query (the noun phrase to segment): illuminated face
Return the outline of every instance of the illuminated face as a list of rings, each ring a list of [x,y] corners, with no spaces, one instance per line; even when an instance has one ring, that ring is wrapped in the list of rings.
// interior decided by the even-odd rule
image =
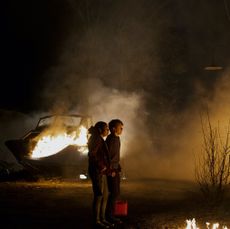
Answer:
[[[106,125],[103,130],[101,134],[102,137],[106,137],[109,133],[109,130],[108,125]]]
[[[123,130],[123,125],[122,124],[118,124],[114,129],[114,134],[117,136],[121,135]]]

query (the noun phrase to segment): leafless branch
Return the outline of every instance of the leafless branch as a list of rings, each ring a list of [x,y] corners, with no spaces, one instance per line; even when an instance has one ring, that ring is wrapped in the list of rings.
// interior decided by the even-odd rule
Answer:
[[[197,182],[200,187],[200,189],[204,196],[210,200],[214,201],[218,201],[222,199],[226,186],[229,182],[230,172],[230,148],[229,144],[230,128],[230,123],[229,121],[227,131],[224,141],[222,138],[220,132],[220,127],[215,128],[212,126],[208,112],[207,111],[206,118],[206,123],[201,115],[201,124],[203,139],[203,145],[201,154],[197,160],[196,158],[195,171],[195,177]]]

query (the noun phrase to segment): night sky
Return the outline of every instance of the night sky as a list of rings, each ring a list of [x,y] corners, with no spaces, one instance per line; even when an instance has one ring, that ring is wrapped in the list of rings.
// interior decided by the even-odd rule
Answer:
[[[68,34],[68,29],[70,26],[71,16],[73,13],[65,1],[26,1],[28,0],[18,1],[9,1],[5,2],[3,15],[1,36],[2,42],[2,60],[1,75],[4,80],[1,84],[1,96],[0,105],[2,109],[9,109],[24,112],[29,112],[33,110],[39,110],[38,103],[40,99],[40,95],[45,79],[43,75],[46,70],[50,65],[54,64],[57,58],[60,47],[65,38]]]
[[[109,32],[113,37],[117,35],[113,31],[124,25],[124,39],[133,39],[133,46],[127,47],[135,49],[138,45],[140,50],[132,52],[130,57],[114,60],[110,59],[117,68],[115,61],[122,62],[125,66],[128,62],[138,62],[139,69],[135,68],[135,74],[139,74],[136,84],[125,80],[114,87],[131,91],[141,87],[157,97],[166,104],[163,109],[169,105],[176,110],[183,109],[196,95],[193,82],[197,80],[208,90],[213,87],[218,73],[203,72],[203,67],[214,62],[226,67],[229,61],[229,51],[230,25],[227,1],[185,1],[140,1],[126,1],[98,0],[94,1],[52,0],[31,1],[27,0],[18,1],[14,0],[8,0],[3,6],[1,33],[1,50],[2,60],[1,75],[4,80],[1,84],[0,108],[16,110],[23,112],[28,112],[42,109],[43,100],[47,100],[41,94],[47,82],[46,73],[51,66],[58,66],[60,57],[63,53],[68,39],[73,35],[77,36],[76,43],[81,42],[88,30],[98,25],[105,26],[107,35],[105,47],[115,48],[116,44],[110,39]],[[134,55],[144,55],[145,59],[148,51],[148,63],[141,64],[135,59]],[[147,106],[154,106],[162,109],[158,103],[150,98]],[[115,83],[101,77],[103,82],[111,86]],[[110,55],[118,55],[112,49]],[[80,56],[81,49],[74,51]],[[144,73],[141,68],[146,68],[146,64],[148,69]],[[152,78],[157,78],[157,83],[153,82]],[[97,33],[106,32],[98,29]],[[118,35],[121,42],[123,37]],[[118,68],[123,64],[119,63]]]

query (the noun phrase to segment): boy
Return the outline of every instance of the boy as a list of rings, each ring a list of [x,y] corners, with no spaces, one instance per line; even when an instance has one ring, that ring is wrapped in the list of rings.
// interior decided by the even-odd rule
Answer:
[[[113,212],[115,205],[115,203],[120,194],[120,174],[121,170],[120,161],[120,149],[121,145],[119,136],[122,134],[123,128],[123,122],[118,119],[114,119],[109,122],[109,126],[110,134],[107,136],[106,141],[109,151],[110,164],[110,168],[112,172],[108,177],[108,182],[109,196],[107,206],[107,216],[108,220],[114,223],[122,223],[121,219],[116,218],[113,216]]]

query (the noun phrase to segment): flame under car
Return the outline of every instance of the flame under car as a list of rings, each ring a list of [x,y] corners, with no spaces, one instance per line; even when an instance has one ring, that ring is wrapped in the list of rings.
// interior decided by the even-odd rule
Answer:
[[[50,116],[41,117],[38,122],[35,128],[27,133],[21,138],[17,139],[7,140],[5,144],[15,157],[19,163],[23,165],[25,168],[37,173],[49,176],[79,176],[87,173],[87,151],[88,153],[87,142],[88,137],[87,132],[88,128],[92,125],[92,119],[90,116],[76,115],[48,115]]]

